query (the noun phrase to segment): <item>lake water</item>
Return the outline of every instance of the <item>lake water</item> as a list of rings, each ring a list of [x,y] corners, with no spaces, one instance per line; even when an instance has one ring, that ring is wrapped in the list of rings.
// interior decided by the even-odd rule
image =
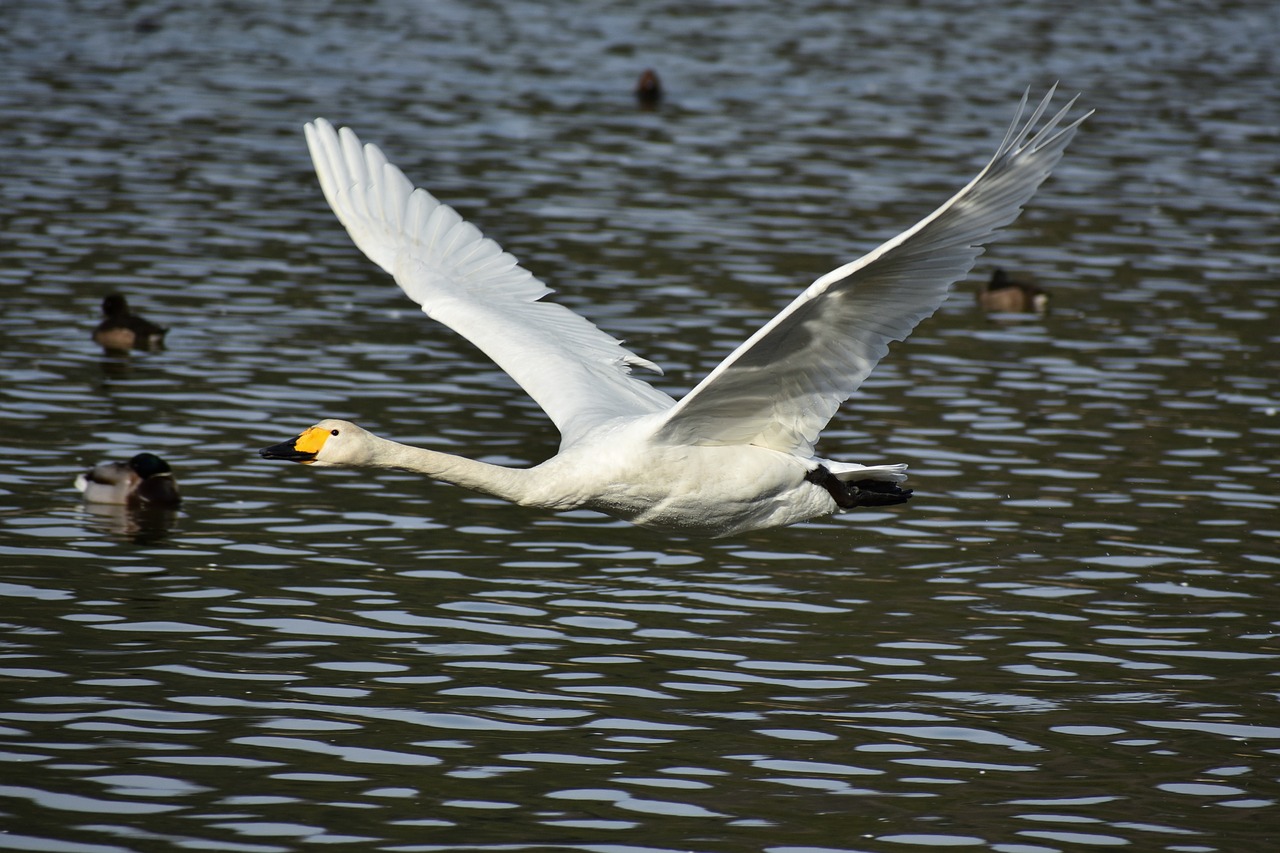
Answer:
[[[185,851],[893,851],[935,847],[1004,851],[1269,851],[1280,838],[1280,330],[1280,105],[1273,10],[1265,4],[918,4],[601,2],[126,3],[83,0],[6,7],[0,42],[0,228],[0,607],[0,849],[95,853]],[[937,315],[895,349],[823,436],[831,457],[911,464],[911,504],[714,542],[663,537],[594,514],[527,511],[403,473],[320,470],[263,461],[255,453],[325,416],[347,417],[390,437],[508,464],[538,463],[558,442],[542,413],[473,348],[428,320],[350,244],[315,186],[300,127],[318,114],[351,126],[557,288],[557,297],[668,369],[659,385],[678,395],[812,279],[913,223],[973,176],[997,144],[1025,86],[1038,93],[1057,80],[1096,112],[1029,209]],[[154,451],[172,463],[186,496],[180,512],[141,517],[82,505],[71,481],[91,463]],[[110,356],[89,340],[103,295],[117,290],[172,331],[165,351]],[[997,266],[1036,280],[1054,296],[1048,316],[1001,323],[973,307],[973,290]],[[638,109],[631,90],[643,68],[656,67],[668,91],[659,109]]]

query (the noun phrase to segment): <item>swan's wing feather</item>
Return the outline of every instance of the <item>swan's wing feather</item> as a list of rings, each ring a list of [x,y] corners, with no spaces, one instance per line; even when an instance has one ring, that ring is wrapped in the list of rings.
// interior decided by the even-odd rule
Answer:
[[[972,182],[920,223],[861,258],[821,276],[778,315],[733,352],[668,413],[656,436],[671,443],[714,444],[752,444],[809,456],[821,430],[888,351],[889,342],[904,340],[920,321],[934,313],[946,298],[950,285],[966,275],[997,230],[1012,222],[1057,162],[1085,116],[1059,129],[1074,100],[1031,135],[1054,94],[1051,89],[1026,122],[1022,120],[1028,102],[1025,93],[1014,121],[993,158]]]
[[[416,188],[374,145],[363,145],[350,129],[335,130],[327,120],[319,119],[305,126],[306,139],[325,198],[356,244],[373,262],[392,275],[401,288],[429,316],[453,329],[479,347],[541,406],[562,433],[562,443],[569,444],[601,422],[614,417],[656,412],[674,404],[670,397],[630,374],[632,366],[662,372],[657,366],[625,349],[621,343],[562,305],[542,300],[551,291],[494,242],[425,190]]]

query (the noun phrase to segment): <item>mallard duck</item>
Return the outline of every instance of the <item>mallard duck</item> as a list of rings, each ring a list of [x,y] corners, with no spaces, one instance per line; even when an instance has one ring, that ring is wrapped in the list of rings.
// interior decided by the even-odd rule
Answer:
[[[103,319],[93,332],[93,340],[104,348],[113,350],[154,349],[163,345],[163,339],[169,328],[157,325],[136,314],[131,313],[125,296],[117,293],[106,296],[102,304]]]
[[[1048,309],[1049,294],[1036,285],[1011,278],[1003,269],[996,268],[990,279],[978,293],[977,300],[980,307],[988,313],[1043,313]]]
[[[181,499],[176,481],[167,462],[152,453],[142,452],[126,461],[100,463],[76,477],[75,485],[89,503],[172,506],[179,504]]]
[[[964,276],[997,230],[1013,221],[1059,159],[1084,117],[1064,123],[1074,100],[1043,123],[1052,89],[1026,120],[1027,95],[991,161],[972,181],[925,219],[865,256],[823,275],[730,355],[679,402],[630,373],[633,368],[661,370],[565,307],[542,299],[550,291],[496,244],[423,189],[416,189],[379,149],[319,118],[306,126],[306,136],[322,191],[359,249],[385,270],[430,317],[453,328],[485,352],[538,402],[562,434],[558,455],[529,469],[510,468],[385,440],[347,421],[324,419],[292,439],[260,450],[262,457],[312,464],[405,469],[528,506],[561,510],[589,508],[654,529],[693,535],[722,536],[793,523],[851,508],[892,506],[909,500],[904,464],[865,465],[819,458],[814,452],[819,433],[889,349],[942,304],[952,283]]]

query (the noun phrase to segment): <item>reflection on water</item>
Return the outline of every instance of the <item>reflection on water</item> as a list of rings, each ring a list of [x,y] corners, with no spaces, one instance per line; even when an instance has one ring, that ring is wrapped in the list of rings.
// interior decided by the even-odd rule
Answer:
[[[4,162],[0,476],[0,594],[5,602],[0,728],[5,849],[289,851],[324,843],[348,849],[895,850],[937,845],[1027,853],[1097,847],[1179,851],[1268,850],[1277,803],[1276,646],[1278,335],[1275,59],[1266,9],[988,10],[956,4],[849,12],[839,5],[678,7],[378,3],[324,13],[266,3],[122,10],[117,4],[36,5],[6,14],[0,107],[13,138]],[[512,465],[552,454],[558,438],[538,410],[474,350],[426,320],[347,242],[315,187],[298,128],[317,114],[352,125],[558,287],[560,298],[668,369],[662,387],[681,393],[809,280],[912,222],[969,178],[996,143],[1018,90],[1059,78],[1099,111],[1031,208],[939,315],[891,355],[823,437],[830,456],[912,464],[913,504],[713,543],[667,540],[591,513],[534,513],[406,474],[272,468],[252,451],[325,415],[350,418],[390,436]],[[80,503],[71,482],[89,464],[143,450],[171,461],[183,485],[183,508],[156,518]],[[104,355],[90,339],[103,295],[118,290],[171,327],[165,351]],[[1052,311],[1009,324],[979,312],[971,294],[997,266],[1019,271],[1053,294]],[[652,65],[666,93],[657,109],[636,108],[635,78]]]
[[[83,510],[90,518],[87,527],[129,540],[139,545],[156,543],[166,537],[177,524],[178,511],[171,507],[148,505],[123,505],[84,503]]]

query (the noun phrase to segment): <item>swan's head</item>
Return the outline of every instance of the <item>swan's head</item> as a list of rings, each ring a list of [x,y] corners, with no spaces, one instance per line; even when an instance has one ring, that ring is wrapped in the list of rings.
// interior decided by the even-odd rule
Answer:
[[[280,459],[323,466],[334,465],[361,465],[371,434],[351,422],[333,419],[326,419],[305,430],[295,438],[260,450],[260,455],[267,459]]]

